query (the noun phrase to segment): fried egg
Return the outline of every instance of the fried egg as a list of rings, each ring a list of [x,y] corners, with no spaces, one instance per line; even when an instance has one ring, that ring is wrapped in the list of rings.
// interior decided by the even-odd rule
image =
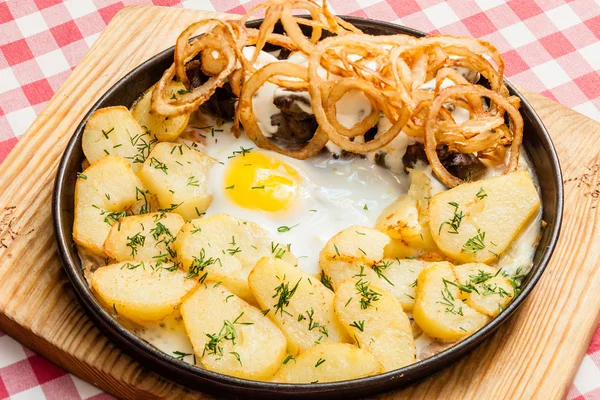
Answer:
[[[291,249],[298,259],[298,266],[309,273],[319,273],[318,257],[320,251],[331,237],[351,225],[374,226],[378,216],[385,207],[408,190],[409,180],[406,174],[396,175],[364,158],[336,159],[325,153],[306,160],[298,160],[270,151],[260,149],[243,134],[240,138],[235,138],[231,131],[231,123],[225,123],[211,135],[206,135],[206,144],[198,149],[219,161],[210,170],[208,180],[213,199],[205,214],[210,215],[223,213],[257,223],[269,231],[273,241],[291,244]]]

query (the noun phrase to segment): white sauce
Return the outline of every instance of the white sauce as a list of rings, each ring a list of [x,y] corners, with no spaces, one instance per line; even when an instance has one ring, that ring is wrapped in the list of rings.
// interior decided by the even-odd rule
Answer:
[[[278,86],[269,82],[265,82],[255,93],[253,99],[253,110],[259,127],[266,137],[270,137],[277,132],[278,126],[271,124],[271,116],[279,113],[279,110],[273,103],[275,92]],[[255,63],[253,64],[256,69],[260,68],[267,64],[280,61],[276,57],[268,53],[261,51]],[[244,47],[243,52],[244,56],[249,59],[253,58],[255,47]]]
[[[341,125],[347,128],[351,128],[358,123],[362,121],[365,117],[371,113],[372,107],[370,102],[363,92],[358,90],[350,90],[344,94],[344,95],[336,104],[336,118]]]
[[[337,154],[337,155],[341,154],[342,150],[341,147],[330,141],[328,141],[325,146],[329,152],[330,152],[333,154]]]
[[[383,149],[373,152],[367,154],[367,158],[374,163],[376,154],[383,152],[385,153],[385,162],[387,167],[392,171],[397,174],[403,173],[404,169],[404,165],[402,161],[402,158],[408,146],[418,141],[417,139],[409,136],[402,132],[401,132],[387,145],[383,147]],[[386,116],[381,115],[378,122],[376,137],[385,132],[393,125]]]
[[[470,119],[470,113],[467,109],[460,107],[456,106],[452,112],[451,111],[452,116],[457,124],[462,124]],[[464,77],[469,81],[476,82],[479,78],[479,74],[465,67],[457,66],[451,68],[459,72]],[[418,89],[431,91],[435,90],[436,84],[436,79],[434,78],[420,86],[421,87]],[[455,83],[449,79],[445,78],[440,85],[440,90],[448,87],[455,86]],[[457,58],[452,56],[449,58]]]
[[[500,256],[500,258],[495,266],[502,269],[505,274],[509,276],[522,275],[528,274],[531,270],[533,263],[533,257],[541,231],[541,209],[532,220],[517,236],[509,246]]]
[[[309,62],[307,57],[301,52],[294,52],[289,55],[289,57],[285,61],[303,66],[308,67]],[[325,71],[324,69],[321,70]]]
[[[141,327],[134,329],[134,333],[165,353],[177,357],[176,352],[184,353],[191,355],[183,357],[183,360],[193,365],[194,364],[193,349],[192,345],[187,335],[180,313],[176,311],[160,323]],[[196,364],[199,365],[198,361]]]
[[[436,79],[434,78],[420,86],[419,89],[432,91],[435,89],[436,85]],[[442,89],[456,85],[452,81],[448,79],[444,79],[440,85],[440,88]]]

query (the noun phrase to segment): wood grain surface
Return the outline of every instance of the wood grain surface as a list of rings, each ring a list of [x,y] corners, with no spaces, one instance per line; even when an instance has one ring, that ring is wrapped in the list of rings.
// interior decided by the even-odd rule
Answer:
[[[172,45],[181,30],[192,22],[215,13],[170,8],[148,7],[128,7],[119,12],[0,167],[0,329],[80,377],[121,398],[157,398],[190,399],[206,398],[203,394],[191,391],[154,374],[118,349],[91,323],[78,303],[61,267],[52,231],[51,202],[53,182],[61,154],[80,120],[101,95],[126,73],[154,54]],[[552,399],[564,397],[583,357],[600,316],[600,208],[598,204],[600,189],[600,124],[541,96],[523,91],[550,131],[560,158],[565,180],[565,210],[562,235],[552,261],[535,290],[518,312],[480,347],[456,364],[412,386],[378,397],[388,399]]]

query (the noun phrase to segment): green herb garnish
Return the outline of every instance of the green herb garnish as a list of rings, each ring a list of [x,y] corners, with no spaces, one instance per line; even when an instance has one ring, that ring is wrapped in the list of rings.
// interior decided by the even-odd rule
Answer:
[[[361,279],[355,284],[356,290],[357,288],[357,293],[361,295],[360,304],[361,309],[366,309],[372,305],[372,302],[378,301],[381,294],[375,291],[369,287],[370,283]]]
[[[441,231],[444,225],[448,225],[450,230],[447,232],[453,234],[459,234],[458,229],[461,223],[464,216],[463,212],[458,210],[460,206],[455,202],[449,202],[448,204],[454,207],[453,218],[440,224],[439,230],[439,234],[441,234]]]
[[[363,320],[359,320],[361,321],[354,321],[350,326],[360,330],[362,332],[364,331],[364,327],[365,321]]]
[[[300,278],[292,289],[289,288],[289,282],[282,283],[275,288],[275,293],[271,298],[278,298],[277,303],[272,306],[275,307],[275,314],[279,311],[282,316],[284,312],[291,316],[291,314],[283,309],[288,306],[290,300],[295,293],[297,289],[302,278]]]
[[[282,226],[278,227],[277,231],[281,233],[290,231],[290,230],[299,225],[300,224],[297,224],[290,227],[291,226]]]
[[[145,236],[142,235],[141,232],[139,232],[133,236],[129,237],[128,235],[126,246],[131,248],[131,254],[130,254],[132,257],[136,255],[138,251],[138,247],[144,245],[145,241]]]
[[[481,232],[478,228],[478,234],[475,236],[467,240],[467,242],[463,245],[462,252],[467,253],[475,254],[479,251],[482,250],[486,247],[484,242],[485,238],[485,232]]]

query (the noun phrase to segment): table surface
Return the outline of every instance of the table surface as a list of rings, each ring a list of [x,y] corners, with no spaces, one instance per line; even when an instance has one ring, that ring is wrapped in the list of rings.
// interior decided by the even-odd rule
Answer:
[[[593,119],[600,121],[600,0],[449,0],[329,0],[336,14],[366,17],[406,25],[423,31],[481,38],[494,44],[503,55],[506,65],[506,76],[512,81],[534,92],[542,94]],[[122,7],[130,5],[148,5],[173,6],[242,14],[259,1],[228,0],[0,0],[0,163],[4,159],[103,30],[110,20]],[[0,399],[108,399],[112,397],[54,365],[0,332]],[[573,399],[600,400],[600,330],[598,328],[567,397]]]

